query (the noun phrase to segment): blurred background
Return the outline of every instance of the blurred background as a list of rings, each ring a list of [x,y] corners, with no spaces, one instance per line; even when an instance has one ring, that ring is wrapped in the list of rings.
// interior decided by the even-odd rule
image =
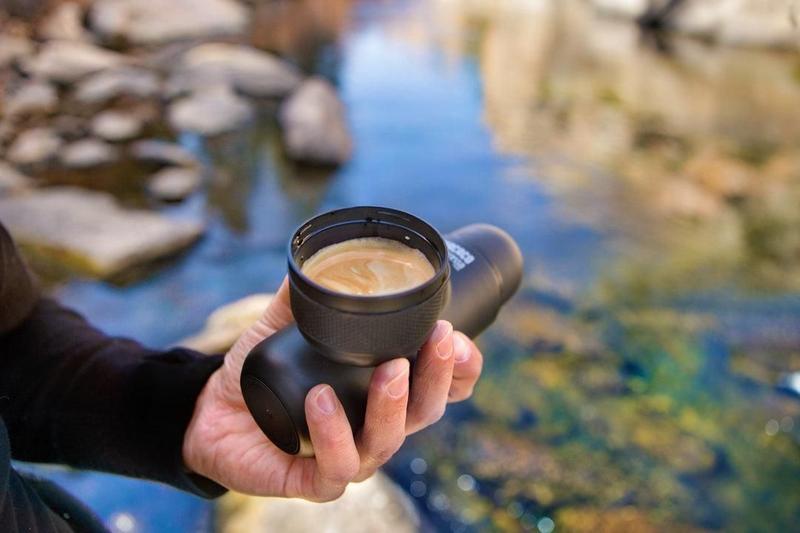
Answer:
[[[50,467],[18,466],[46,473],[89,504],[115,532],[218,531],[791,531],[800,523],[800,36],[800,3],[792,0],[2,0],[0,47],[0,218],[20,244],[49,292],[105,330],[158,348],[183,343],[211,352],[223,349],[258,313],[285,273],[285,241],[297,224],[319,211],[356,204],[380,204],[411,211],[446,232],[474,221],[501,225],[517,239],[526,257],[523,288],[480,341],[487,363],[473,400],[451,407],[440,424],[411,438],[374,484],[323,506],[230,495],[211,503],[153,483]],[[217,308],[253,294],[261,294],[225,308],[206,321]]]

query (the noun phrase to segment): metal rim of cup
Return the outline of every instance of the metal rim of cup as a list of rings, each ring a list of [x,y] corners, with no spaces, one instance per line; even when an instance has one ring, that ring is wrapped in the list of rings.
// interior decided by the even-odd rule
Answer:
[[[449,265],[445,241],[437,230],[420,218],[400,210],[374,206],[357,206],[327,212],[312,218],[298,227],[290,240],[287,253],[290,282],[294,287],[319,303],[342,311],[354,313],[390,313],[424,301],[434,295],[449,278]],[[380,236],[369,234],[382,231],[405,233],[403,243],[419,249],[432,262],[436,272],[432,278],[421,284],[400,292],[378,295],[354,295],[338,292],[319,285],[301,272],[302,262],[319,249],[329,244],[361,237]],[[321,244],[304,257],[298,255],[311,240],[320,240]],[[341,234],[345,238],[336,238]],[[421,244],[427,248],[421,250]]]

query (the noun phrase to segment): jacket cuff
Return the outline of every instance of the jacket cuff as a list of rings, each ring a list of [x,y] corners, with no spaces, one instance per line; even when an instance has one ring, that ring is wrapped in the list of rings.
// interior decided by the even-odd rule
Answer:
[[[131,398],[136,398],[143,403],[142,415],[133,421],[132,431],[148,433],[152,438],[137,439],[144,449],[138,450],[151,460],[151,470],[147,476],[205,498],[215,498],[225,493],[227,489],[209,479],[186,470],[183,459],[183,442],[185,434],[194,412],[196,400],[209,378],[223,364],[223,355],[207,356],[181,347],[166,352],[146,357],[131,383]]]

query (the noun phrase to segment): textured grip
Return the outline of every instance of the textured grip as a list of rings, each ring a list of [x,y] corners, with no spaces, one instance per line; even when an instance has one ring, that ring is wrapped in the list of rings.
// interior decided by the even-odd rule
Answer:
[[[293,286],[290,295],[292,311],[306,339],[325,355],[340,363],[362,366],[374,366],[391,359],[401,356],[413,357],[425,341],[435,325],[437,319],[449,296],[449,284],[445,283],[429,298],[415,305],[392,312],[378,313],[351,313],[329,307],[313,300]]]

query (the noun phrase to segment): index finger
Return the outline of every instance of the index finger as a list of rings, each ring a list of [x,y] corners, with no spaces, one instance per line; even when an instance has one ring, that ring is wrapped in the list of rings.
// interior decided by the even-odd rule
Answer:
[[[265,337],[285,327],[294,321],[290,303],[290,296],[288,276],[285,276],[278,290],[272,299],[269,305],[259,321],[260,323],[271,331],[265,333]]]

